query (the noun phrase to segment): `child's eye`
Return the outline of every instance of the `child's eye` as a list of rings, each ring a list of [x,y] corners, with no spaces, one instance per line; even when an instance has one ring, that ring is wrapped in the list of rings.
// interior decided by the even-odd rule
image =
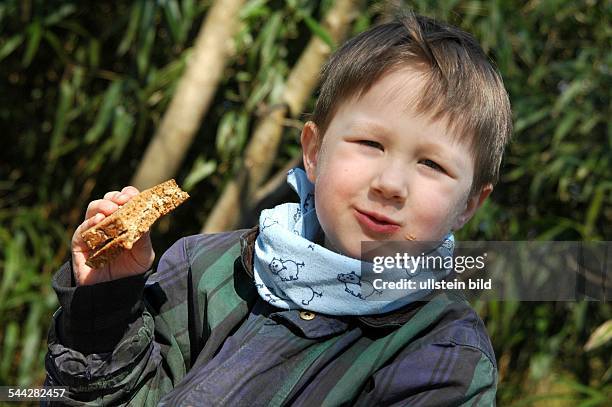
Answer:
[[[429,159],[424,159],[426,160],[422,160],[421,163],[437,171],[439,171],[445,173],[446,171],[439,165],[435,162]]]
[[[370,140],[359,140],[358,143],[364,145],[368,146],[382,150],[384,150],[384,147],[378,142]]]

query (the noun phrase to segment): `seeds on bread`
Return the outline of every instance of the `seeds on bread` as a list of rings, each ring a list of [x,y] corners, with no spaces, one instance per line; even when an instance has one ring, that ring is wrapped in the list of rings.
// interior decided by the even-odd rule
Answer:
[[[118,255],[125,249],[130,250],[132,246],[143,234],[147,232],[156,220],[173,210],[189,198],[188,194],[180,189],[173,178],[153,187],[143,191],[134,197],[112,214],[93,227],[83,232],[81,236],[93,253],[88,259],[86,263],[89,267],[99,268]]]

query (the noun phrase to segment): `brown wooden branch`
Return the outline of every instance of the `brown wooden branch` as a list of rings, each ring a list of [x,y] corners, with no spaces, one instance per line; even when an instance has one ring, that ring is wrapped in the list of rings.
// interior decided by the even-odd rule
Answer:
[[[139,189],[145,189],[175,176],[190,145],[213,98],[227,61],[233,52],[232,47],[232,40],[239,27],[238,14],[245,0],[216,0],[208,12],[199,32],[185,71],[178,83],[177,88],[163,119],[148,147],[131,183]]]
[[[283,184],[287,183],[287,172],[291,169],[296,167],[300,165],[302,161],[302,155],[294,157],[263,185],[253,194],[253,198],[251,204],[252,206],[256,206],[268,196],[276,190]]]

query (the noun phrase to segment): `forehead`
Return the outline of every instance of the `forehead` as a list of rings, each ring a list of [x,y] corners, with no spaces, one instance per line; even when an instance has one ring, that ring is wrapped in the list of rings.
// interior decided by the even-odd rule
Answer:
[[[374,131],[378,134],[385,135],[396,133],[406,136],[425,136],[432,141],[436,139],[444,139],[453,144],[460,142],[459,129],[449,125],[448,118],[442,115],[435,117],[427,112],[420,112],[417,106],[425,88],[426,81],[423,73],[410,68],[404,68],[384,75],[368,89],[341,102],[336,111],[330,123],[330,127],[342,131]]]
[[[408,69],[403,69],[385,74],[370,87],[355,94],[343,101],[339,101],[339,105],[331,121],[345,128],[354,126],[363,128],[365,126],[375,127],[379,131],[389,130],[393,127],[400,125],[402,121],[412,120],[418,118],[428,122],[433,120],[425,115],[417,112],[416,107],[424,85],[424,80],[419,72]]]
[[[412,109],[416,103],[425,83],[424,74],[416,69],[406,67],[404,68],[392,70],[384,74],[368,88],[362,90],[345,102],[351,103],[360,102],[365,104],[376,103],[386,104],[391,103],[397,104]]]

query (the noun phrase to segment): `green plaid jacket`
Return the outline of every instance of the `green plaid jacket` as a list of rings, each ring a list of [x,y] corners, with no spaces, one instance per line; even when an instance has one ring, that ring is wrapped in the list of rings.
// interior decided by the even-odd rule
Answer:
[[[427,300],[384,315],[354,317],[308,316],[302,313],[275,308],[258,298],[252,277],[253,249],[258,230],[254,230],[185,237],[176,242],[161,258],[155,272],[91,286],[75,287],[69,261],[52,278],[61,306],[54,315],[48,338],[45,385],[68,386],[67,397],[61,405],[197,406],[278,406],[397,405],[420,406],[495,405],[497,373],[493,350],[482,321],[464,299],[444,293],[436,293]]]

